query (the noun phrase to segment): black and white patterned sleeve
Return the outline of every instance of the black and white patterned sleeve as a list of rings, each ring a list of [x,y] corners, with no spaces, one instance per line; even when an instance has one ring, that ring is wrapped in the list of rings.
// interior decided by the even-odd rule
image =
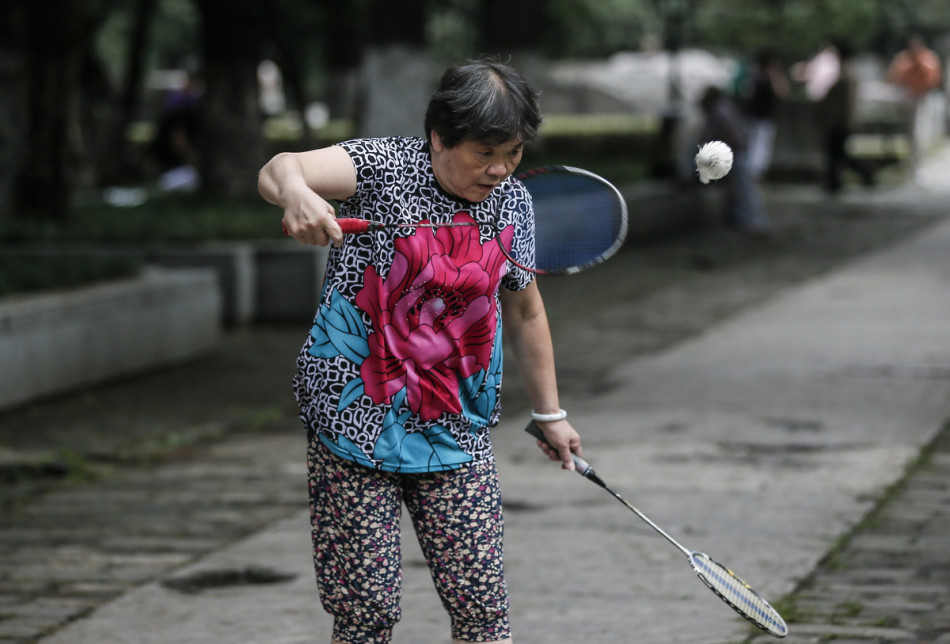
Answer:
[[[506,192],[502,202],[503,218],[514,226],[514,235],[512,241],[512,255],[520,260],[525,266],[533,266],[535,262],[535,218],[530,195],[524,185],[517,181],[513,181],[511,188]],[[509,262],[508,271],[502,282],[502,286],[508,290],[519,291],[527,287],[536,277],[534,273],[520,268]]]

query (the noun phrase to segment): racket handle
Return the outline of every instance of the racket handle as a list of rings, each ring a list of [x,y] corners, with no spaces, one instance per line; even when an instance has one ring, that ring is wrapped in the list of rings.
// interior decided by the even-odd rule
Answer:
[[[336,220],[344,235],[359,234],[369,232],[373,222],[364,219],[350,218],[341,218]]]
[[[577,455],[572,453],[572,456],[576,470],[580,475],[588,476],[588,473],[593,473],[593,469],[584,459]],[[533,420],[525,427],[525,431],[538,440],[550,446],[550,444],[537,424]]]
[[[365,233],[369,231],[373,223],[368,220],[353,218],[341,218],[336,220],[344,235],[357,234]],[[282,231],[285,236],[289,236],[286,226],[281,222]]]

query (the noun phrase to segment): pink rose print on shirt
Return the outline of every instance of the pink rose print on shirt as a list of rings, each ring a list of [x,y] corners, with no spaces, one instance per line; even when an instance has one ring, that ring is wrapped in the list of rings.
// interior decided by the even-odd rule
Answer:
[[[460,413],[459,381],[489,367],[497,318],[494,297],[506,269],[505,258],[494,239],[481,245],[476,225],[450,228],[418,229],[415,235],[395,239],[394,260],[385,279],[380,277],[372,265],[366,269],[363,287],[356,296],[356,303],[370,317],[372,330],[368,338],[369,354],[360,367],[366,393],[376,404],[391,403],[394,396],[405,388],[408,408],[426,421],[435,420],[445,412]],[[509,247],[513,231],[509,226],[499,236],[499,241]],[[458,213],[455,221],[473,221],[467,213]]]

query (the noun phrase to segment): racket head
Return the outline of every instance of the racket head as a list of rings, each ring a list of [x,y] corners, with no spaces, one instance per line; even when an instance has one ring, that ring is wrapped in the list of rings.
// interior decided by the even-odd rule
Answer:
[[[535,264],[528,269],[540,274],[559,275],[572,274],[600,264],[615,254],[622,246],[628,231],[628,212],[626,203],[618,189],[605,179],[589,171],[569,166],[551,165],[529,170],[516,175],[531,194],[535,218]],[[519,258],[511,258],[517,263]]]
[[[788,626],[780,614],[745,582],[728,568],[717,562],[704,553],[694,551],[689,554],[689,560],[693,569],[703,582],[721,599],[754,625],[776,637],[783,638],[788,634]]]

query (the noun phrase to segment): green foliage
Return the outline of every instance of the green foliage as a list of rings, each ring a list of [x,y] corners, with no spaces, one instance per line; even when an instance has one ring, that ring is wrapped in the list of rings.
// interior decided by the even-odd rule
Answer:
[[[824,42],[832,38],[846,40],[857,50],[867,50],[885,23],[885,2],[842,2],[838,0],[787,0],[750,3],[744,0],[707,0],[700,3],[695,16],[696,39],[699,44],[715,49],[741,53],[751,52],[764,47],[774,48],[790,60],[804,59]]]
[[[471,24],[476,23],[477,5],[476,0],[450,0],[445,2],[431,3],[427,28],[427,35],[430,51],[435,60],[454,61],[472,56],[476,49],[477,35]]]
[[[545,137],[578,137],[602,135],[652,135],[658,130],[657,118],[653,115],[639,114],[552,114],[545,115],[540,134]]]
[[[916,31],[930,38],[946,33],[950,28],[950,4],[944,0],[917,0],[909,1],[891,0],[882,3],[888,26],[891,31],[905,36]]]
[[[780,52],[788,61],[802,60],[831,38],[846,41],[858,52],[873,52],[888,58],[904,46],[909,35],[918,31],[931,39],[950,30],[950,4],[944,0],[869,0],[846,2],[839,0],[769,0],[751,3],[746,0],[700,0],[693,18],[695,45],[735,53],[748,53],[764,47],[770,47]]]
[[[659,19],[651,4],[646,0],[603,0],[596,2],[585,0],[549,0],[550,30],[547,54],[553,58],[583,58],[608,56],[618,51],[640,49],[645,36],[657,33],[660,28]]]
[[[188,62],[196,62],[200,48],[198,38],[198,15],[195,3],[191,0],[159,0],[157,14],[151,30],[151,36],[154,41],[154,63],[161,68],[167,68]]]
[[[196,62],[199,54],[197,10],[191,0],[158,0],[152,23],[149,30],[150,54],[149,68],[169,68],[188,62]],[[94,43],[95,52],[107,67],[114,82],[118,83],[128,58],[127,47],[129,43],[132,15],[135,3],[130,0],[115,0],[108,15],[97,32]]]
[[[527,146],[520,169],[549,165],[569,165],[583,168],[596,173],[619,185],[625,185],[643,181],[647,176],[649,170],[644,160],[650,158],[650,149],[657,131],[658,123],[654,117],[647,115],[619,114],[566,115],[551,114],[545,116],[538,139]]]
[[[91,259],[87,257],[55,255],[48,252],[17,252],[0,254],[0,296],[51,289],[75,287],[108,280],[129,277],[138,273],[141,269],[141,264],[125,258],[104,256]]]
[[[59,222],[37,219],[0,219],[0,240],[9,250],[0,255],[0,295],[79,286],[101,281],[132,276],[142,268],[139,263],[122,256],[121,252],[111,255],[107,251],[91,258],[88,252],[71,256],[75,244],[89,243],[106,246],[124,244],[198,243],[211,240],[281,238],[280,210],[260,200],[246,201],[211,200],[196,194],[156,195],[142,205],[130,208],[119,208],[100,202],[79,207],[68,222]],[[25,246],[36,250],[16,250]]]
[[[0,219],[0,241],[13,242],[33,241],[52,242],[134,242],[151,243],[174,242],[197,242],[209,240],[279,238],[281,234],[279,223],[281,212],[262,200],[233,200],[211,199],[196,193],[155,195],[142,205],[129,208],[114,207],[101,202],[80,206],[68,222],[60,223],[38,220]]]

